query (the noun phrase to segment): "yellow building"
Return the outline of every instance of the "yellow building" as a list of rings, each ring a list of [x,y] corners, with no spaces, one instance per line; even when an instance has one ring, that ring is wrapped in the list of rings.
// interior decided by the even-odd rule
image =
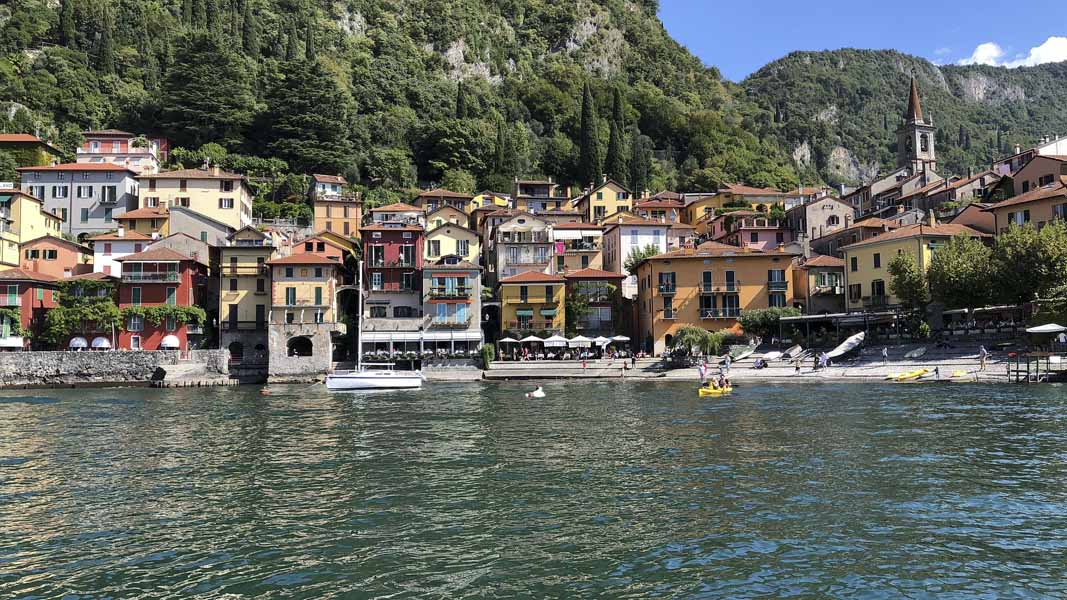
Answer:
[[[489,191],[483,191],[474,196],[471,200],[466,211],[469,214],[473,214],[474,210],[487,207],[508,208],[511,206],[511,200],[507,195]]]
[[[220,247],[220,272],[219,317],[220,347],[229,349],[232,359],[260,363],[265,363],[267,356],[266,346],[268,334],[267,326],[271,303],[271,273],[267,264],[273,257],[275,250],[270,237],[252,227],[248,226],[230,235],[225,246]]]
[[[633,205],[633,194],[626,188],[611,180],[609,180],[587,191],[575,199],[573,204],[577,211],[582,214],[584,219],[589,222],[598,223],[602,221],[608,216],[616,213],[631,212]]]
[[[329,231],[320,231],[312,237],[319,238],[332,243],[345,251],[345,259],[350,258],[355,258],[358,244],[353,241],[353,237],[345,236]]]
[[[272,283],[271,288],[272,307],[268,321],[273,324],[330,324],[336,322],[336,285],[339,266],[337,262],[313,253],[300,253],[266,262],[271,268]]]
[[[548,332],[562,335],[565,329],[565,288],[566,280],[562,277],[531,271],[500,280],[501,318],[502,335],[524,336],[530,333]]]
[[[599,270],[603,268],[603,243],[604,227],[588,223],[562,223],[551,226],[550,239],[554,246],[554,272],[559,275],[587,269]]]
[[[470,226],[470,216],[457,208],[450,206],[443,206],[426,215],[426,226],[427,230],[434,229],[446,224],[454,224],[466,227]]]
[[[905,226],[869,239],[841,248],[845,263],[846,306],[849,311],[865,309],[882,309],[899,304],[899,299],[890,292],[889,283],[891,278],[888,268],[890,262],[899,254],[907,253],[916,258],[921,269],[926,270],[935,251],[955,235],[966,235],[976,238],[989,237],[967,226],[954,224],[936,224],[931,225],[921,223]]]
[[[678,330],[686,326],[696,326],[712,331],[735,329],[742,312],[773,307],[790,307],[793,302],[792,274],[794,254],[776,250],[764,251],[707,242],[694,248],[685,248],[658,255],[642,262],[637,273],[638,282],[639,342],[645,352],[661,353],[667,349]]]
[[[127,212],[115,218],[116,222],[127,230],[150,236],[154,233],[159,233],[159,237],[165,237],[169,235],[169,215],[165,209],[158,207],[154,208],[143,208]]]
[[[473,264],[478,264],[481,251],[480,238],[476,232],[462,225],[447,223],[438,226],[425,234],[424,253],[424,258],[430,261],[438,261],[441,257],[454,255]]]
[[[187,169],[151,174],[144,174],[139,177],[140,208],[164,208],[174,206],[182,206],[239,230],[252,222],[252,192],[244,175],[223,171],[216,167],[206,169]]]
[[[736,184],[727,184],[715,193],[701,197],[685,206],[683,213],[686,223],[694,225],[713,214],[717,210],[728,206],[748,209],[760,212],[767,212],[774,205],[784,203],[786,195],[774,189],[768,188],[758,188]]]
[[[0,193],[0,266],[20,266],[20,245],[47,235],[62,237],[62,218],[46,210],[42,202],[34,197],[14,189],[2,189]]]

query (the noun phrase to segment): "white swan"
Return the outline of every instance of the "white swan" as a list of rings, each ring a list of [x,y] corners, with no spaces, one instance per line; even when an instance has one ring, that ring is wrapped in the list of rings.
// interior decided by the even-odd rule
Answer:
[[[531,392],[526,393],[525,396],[527,398],[544,398],[546,395],[541,386],[539,386]]]

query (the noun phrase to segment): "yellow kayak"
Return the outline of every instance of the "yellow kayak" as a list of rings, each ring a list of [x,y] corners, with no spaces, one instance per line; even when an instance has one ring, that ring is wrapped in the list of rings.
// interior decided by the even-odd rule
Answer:
[[[922,368],[917,370],[901,374],[894,381],[906,381],[916,379],[930,372],[929,369]]]
[[[699,397],[718,396],[727,394],[732,392],[733,387],[719,388],[712,388],[700,387],[699,390]]]
[[[892,373],[890,374],[885,376],[884,380],[895,380],[903,375],[902,373]]]

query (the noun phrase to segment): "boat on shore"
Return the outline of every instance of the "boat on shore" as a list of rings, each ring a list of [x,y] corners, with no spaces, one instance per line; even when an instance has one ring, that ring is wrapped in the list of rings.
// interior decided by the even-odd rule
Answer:
[[[803,347],[798,344],[791,347],[784,352],[782,356],[782,360],[791,360],[798,357],[803,351]]]
[[[828,358],[833,359],[847,354],[857,349],[863,342],[865,338],[865,332],[860,332],[848,338],[841,344],[832,351],[827,354]]]
[[[922,346],[913,350],[912,350],[905,354],[905,359],[915,359],[919,358],[923,356],[927,353],[928,347]]]
[[[930,373],[930,369],[922,368],[901,374],[896,377],[895,381],[901,382],[913,380],[916,380],[925,375]]]
[[[783,353],[778,351],[773,351],[765,354],[761,357],[764,361],[768,362],[780,359],[783,355]]]

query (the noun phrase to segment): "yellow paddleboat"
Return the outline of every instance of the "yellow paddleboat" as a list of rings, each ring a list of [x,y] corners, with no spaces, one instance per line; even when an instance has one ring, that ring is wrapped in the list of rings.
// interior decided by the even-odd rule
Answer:
[[[918,378],[930,372],[929,369],[923,368],[909,372],[905,373],[899,375],[895,380],[899,382],[913,380]]]
[[[701,387],[699,390],[699,397],[718,396],[728,394],[732,391],[733,387],[720,388]]]

